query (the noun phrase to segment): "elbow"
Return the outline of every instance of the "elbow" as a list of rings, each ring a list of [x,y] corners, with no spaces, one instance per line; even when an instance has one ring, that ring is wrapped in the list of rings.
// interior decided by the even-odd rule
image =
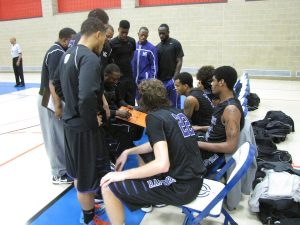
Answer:
[[[168,162],[164,162],[166,163],[161,163],[158,168],[159,168],[159,173],[167,173],[168,172],[170,167],[170,163]]]

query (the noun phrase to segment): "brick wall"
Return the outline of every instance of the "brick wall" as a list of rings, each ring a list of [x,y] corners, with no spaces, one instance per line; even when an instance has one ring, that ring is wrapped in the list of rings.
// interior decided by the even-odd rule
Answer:
[[[156,45],[159,41],[157,29],[161,23],[167,23],[170,27],[170,36],[176,38],[182,43],[185,54],[183,66],[197,68],[205,64],[209,64],[217,66],[228,64],[237,68],[240,72],[245,69],[280,70],[291,71],[293,77],[300,68],[300,0],[272,0],[258,1],[230,0],[226,3],[196,4],[153,7],[136,7],[139,1],[133,0],[122,0],[122,9],[106,10],[110,17],[110,22],[117,32],[118,21],[125,18],[131,22],[130,36],[136,38],[139,26],[147,26],[150,31],[149,40]],[[55,0],[42,0],[44,17],[40,18],[6,21],[0,23],[0,66],[11,66],[9,38],[14,35],[23,49],[25,66],[41,66],[44,54],[49,47],[57,38],[59,29],[67,26],[79,31],[81,22],[87,17],[88,12],[57,14],[57,5]]]

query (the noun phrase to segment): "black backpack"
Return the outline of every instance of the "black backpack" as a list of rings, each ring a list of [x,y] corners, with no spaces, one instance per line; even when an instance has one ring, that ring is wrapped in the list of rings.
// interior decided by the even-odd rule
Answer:
[[[279,121],[285,124],[287,124],[291,126],[291,131],[294,132],[295,130],[294,122],[292,118],[281,111],[268,111],[264,119],[265,120],[270,121],[268,122],[273,121]]]
[[[292,199],[282,199],[278,200],[264,199],[260,198],[259,201],[259,206],[260,212],[258,213],[258,217],[263,224],[280,224],[279,221],[283,219],[290,218],[300,218],[300,203],[296,202]]]

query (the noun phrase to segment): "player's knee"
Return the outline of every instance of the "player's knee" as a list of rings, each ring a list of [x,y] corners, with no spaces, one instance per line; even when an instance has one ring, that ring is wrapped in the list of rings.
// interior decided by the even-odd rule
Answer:
[[[109,187],[110,186],[104,186],[106,187],[101,187],[102,196],[104,197],[105,196],[111,195],[112,193]]]

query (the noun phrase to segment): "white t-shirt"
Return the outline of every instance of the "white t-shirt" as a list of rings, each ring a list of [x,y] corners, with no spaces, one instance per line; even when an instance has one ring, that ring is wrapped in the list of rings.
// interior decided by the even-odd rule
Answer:
[[[15,43],[17,44],[13,45],[12,44],[11,53],[12,58],[19,57],[19,54],[22,53],[21,49],[19,44]]]

